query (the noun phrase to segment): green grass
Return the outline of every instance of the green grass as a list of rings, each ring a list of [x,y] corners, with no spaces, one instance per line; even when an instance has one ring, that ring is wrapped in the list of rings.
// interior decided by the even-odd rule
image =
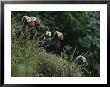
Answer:
[[[74,63],[72,63],[68,62],[68,61],[57,56],[52,53],[46,53],[46,51],[42,48],[40,48],[37,46],[35,41],[24,41],[24,42],[20,40],[15,40],[17,41],[12,42],[12,76],[18,77],[21,76],[32,76],[30,77],[36,76],[57,77],[63,77],[67,76],[65,77],[74,76],[81,76],[81,74],[78,68],[77,69]]]

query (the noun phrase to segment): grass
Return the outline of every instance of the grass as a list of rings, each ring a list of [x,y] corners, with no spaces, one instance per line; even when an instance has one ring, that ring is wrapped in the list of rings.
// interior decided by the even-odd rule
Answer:
[[[70,77],[77,76],[81,76],[81,74],[79,70],[75,65],[74,63],[71,63],[66,60],[59,57],[51,53],[46,53],[46,51],[42,48],[40,48],[37,46],[35,41],[24,41],[24,42],[20,40],[15,40],[17,41],[12,42],[12,76],[18,77],[21,76],[25,77],[26,76],[32,77],[35,76],[52,77],[67,77],[72,76]]]

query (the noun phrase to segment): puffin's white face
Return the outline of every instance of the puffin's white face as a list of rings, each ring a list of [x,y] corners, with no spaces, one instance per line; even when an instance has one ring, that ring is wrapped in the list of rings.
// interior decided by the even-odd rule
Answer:
[[[31,18],[29,17],[26,18],[28,23],[29,22],[31,21]]]
[[[58,38],[59,37],[63,34],[59,32],[58,34]]]
[[[36,21],[36,17],[31,17],[32,21]]]
[[[62,34],[62,33],[57,31],[55,32],[58,36],[59,38]]]
[[[46,31],[46,35],[51,36],[51,32],[50,31]]]
[[[22,18],[22,22],[25,20],[27,20],[28,16],[23,16]]]

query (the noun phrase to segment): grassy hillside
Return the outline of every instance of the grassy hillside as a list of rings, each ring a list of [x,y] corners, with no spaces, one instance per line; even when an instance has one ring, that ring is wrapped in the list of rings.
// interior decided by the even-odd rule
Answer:
[[[37,46],[35,41],[28,41],[14,40],[16,41],[12,41],[12,76],[54,76],[52,77],[57,76],[81,76],[81,74],[80,70],[76,67],[74,63],[71,63],[64,59],[60,58],[60,57],[55,55],[52,53],[46,53],[46,51],[42,48],[40,48]]]
[[[19,37],[17,37],[16,31],[18,31],[17,28],[17,26],[20,26],[19,22],[14,22],[16,23],[12,24],[12,34],[11,51],[12,49],[11,53],[12,57],[11,62],[12,68],[11,75],[15,77],[19,77],[19,76],[23,77],[27,76],[30,77],[39,76],[50,77],[48,76],[53,77],[67,77],[71,76],[74,77],[74,76],[76,77],[83,76],[80,69],[79,68],[75,66],[74,62],[70,62],[66,60],[66,57],[62,59],[57,55],[52,54],[54,53],[46,53],[46,52],[43,48],[38,46],[38,40],[32,40],[24,39],[24,36],[22,35]]]

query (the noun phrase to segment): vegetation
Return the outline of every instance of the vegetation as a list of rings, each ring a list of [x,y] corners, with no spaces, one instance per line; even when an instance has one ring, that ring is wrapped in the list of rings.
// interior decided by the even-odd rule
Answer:
[[[33,12],[27,11],[23,12],[17,11],[12,11],[12,15],[11,18],[12,18],[11,22],[12,26],[11,25],[12,39],[11,45],[12,53],[12,65],[12,76],[49,76],[53,77],[56,76],[60,77],[69,76],[73,77],[73,76],[77,77],[82,76],[90,76],[94,77],[96,76],[100,76],[100,71],[99,73],[100,65],[100,12],[96,11],[70,11],[55,12],[55,11],[50,12],[46,11]],[[46,30],[49,30],[53,32],[57,30],[63,33],[65,41],[64,40],[65,48],[64,57],[62,58],[57,55],[55,55],[52,53],[46,53],[44,49],[38,46],[38,41],[43,33],[45,33]],[[38,35],[35,40],[30,40],[26,39],[22,34],[20,37],[18,37],[16,32],[22,27],[21,20],[21,19],[24,15],[33,16],[37,17],[41,19],[41,24],[38,28]],[[82,55],[87,58],[88,63],[89,65],[85,68],[88,70],[89,74],[90,75],[83,73],[81,68],[75,65],[73,60],[80,55]]]

